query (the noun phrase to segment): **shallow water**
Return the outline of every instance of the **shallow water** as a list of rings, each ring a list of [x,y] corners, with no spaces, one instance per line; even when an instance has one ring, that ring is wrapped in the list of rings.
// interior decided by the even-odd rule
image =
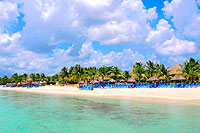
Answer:
[[[99,133],[103,132],[107,133],[136,132],[163,132],[186,132],[184,133],[193,132],[200,132],[200,106],[192,105],[166,104],[130,100],[114,99],[91,98],[68,96],[26,93],[20,92],[0,91],[0,132],[21,132],[19,133],[28,132],[64,132]]]

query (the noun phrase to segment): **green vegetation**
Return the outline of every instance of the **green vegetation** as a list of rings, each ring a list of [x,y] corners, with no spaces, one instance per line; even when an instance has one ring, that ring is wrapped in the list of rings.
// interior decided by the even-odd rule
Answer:
[[[42,82],[46,81],[48,85],[49,84],[54,84],[57,82],[59,82],[63,84],[68,83],[74,84],[77,83],[82,80],[84,81],[87,80],[92,80],[107,77],[111,78],[115,80],[122,80],[120,79],[126,80],[131,77],[133,77],[139,82],[137,83],[146,82],[150,77],[154,77],[159,78],[165,81],[165,82],[169,82],[170,80],[174,75],[170,74],[170,73],[164,64],[160,64],[156,62],[150,61],[149,61],[144,64],[141,62],[137,62],[133,65],[132,70],[132,72],[127,71],[121,72],[123,71],[119,68],[115,66],[103,66],[98,68],[96,67],[82,67],[82,66],[78,64],[69,68],[63,67],[60,72],[52,76],[47,76],[43,73],[39,74],[39,73],[34,74],[33,72],[29,75],[25,73],[25,74],[20,75],[17,73],[13,74],[10,78],[6,75],[2,77],[0,77],[0,85],[4,85],[7,83],[16,83],[14,84],[20,83],[27,82],[27,79],[30,78],[32,79],[32,82]],[[180,75],[184,76],[187,80],[191,82],[198,81],[200,77],[200,64],[198,60],[196,62],[194,58],[190,58],[189,61],[185,61],[183,65],[183,67],[180,71],[182,72],[178,75]]]

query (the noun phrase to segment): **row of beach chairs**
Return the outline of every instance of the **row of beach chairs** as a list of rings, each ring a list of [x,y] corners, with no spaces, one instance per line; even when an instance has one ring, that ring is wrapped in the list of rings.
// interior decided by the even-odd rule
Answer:
[[[170,88],[168,87],[172,88],[174,87],[177,88],[183,88],[196,87],[200,87],[200,83],[178,83],[174,84],[166,83],[159,83],[153,84],[149,83],[145,83],[143,84],[102,84],[104,85],[100,84],[94,84],[93,87],[96,88],[106,88],[104,87],[113,88]]]
[[[93,90],[93,86],[91,85],[87,85],[89,86],[80,86],[78,87],[82,90]]]
[[[2,87],[41,87],[45,85],[43,85],[5,85]]]

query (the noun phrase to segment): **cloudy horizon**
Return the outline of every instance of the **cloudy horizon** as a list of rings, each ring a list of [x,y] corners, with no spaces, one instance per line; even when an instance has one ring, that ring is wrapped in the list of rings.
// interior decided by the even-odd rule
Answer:
[[[134,63],[140,61],[144,63],[149,60],[152,60],[164,64],[168,67],[170,67],[178,63],[180,64],[192,57],[198,60],[200,59],[199,45],[200,39],[200,0],[158,0],[152,0],[151,2],[148,0],[57,0],[53,1],[49,0],[0,0],[0,76],[7,74],[10,75],[16,72],[21,73],[43,73],[50,75],[59,72],[63,66],[68,67],[78,64],[85,66],[91,66],[114,65],[124,69],[130,70]]]

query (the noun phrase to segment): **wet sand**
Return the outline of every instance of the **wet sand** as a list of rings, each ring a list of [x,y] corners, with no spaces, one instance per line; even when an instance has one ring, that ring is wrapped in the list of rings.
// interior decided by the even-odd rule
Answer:
[[[200,105],[200,88],[112,88],[102,89],[96,88],[92,91],[88,90],[80,90],[76,87],[71,87],[51,86],[44,86],[46,87],[30,88],[23,88],[19,87],[19,88],[4,87],[0,87],[0,90],[17,91],[21,92],[38,93],[52,94],[65,95],[83,96],[92,97],[116,98],[124,99],[139,100],[150,101],[155,102],[174,103],[187,104],[191,104]]]

